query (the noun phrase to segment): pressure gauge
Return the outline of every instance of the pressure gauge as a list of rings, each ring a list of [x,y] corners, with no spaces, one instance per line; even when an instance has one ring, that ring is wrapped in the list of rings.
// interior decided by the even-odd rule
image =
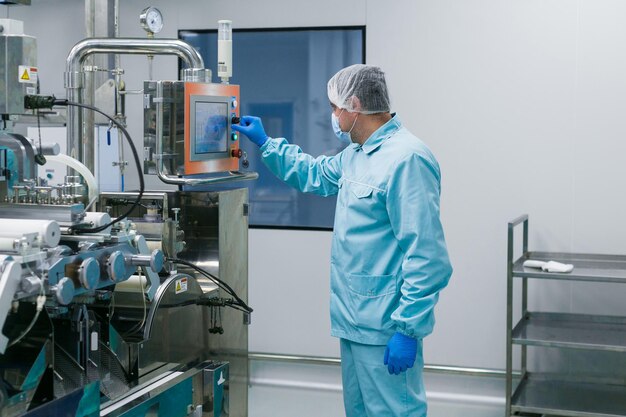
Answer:
[[[152,35],[159,33],[163,27],[163,17],[161,13],[157,8],[153,7],[148,7],[141,12],[140,18],[140,22],[143,29],[147,32]]]

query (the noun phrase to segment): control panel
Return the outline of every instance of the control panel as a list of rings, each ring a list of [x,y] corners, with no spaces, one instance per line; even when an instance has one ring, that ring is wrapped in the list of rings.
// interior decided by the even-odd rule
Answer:
[[[184,139],[185,157],[184,170],[186,175],[200,174],[239,170],[239,159],[242,154],[239,148],[239,134],[231,129],[231,123],[239,123],[239,85],[185,82],[185,134]]]

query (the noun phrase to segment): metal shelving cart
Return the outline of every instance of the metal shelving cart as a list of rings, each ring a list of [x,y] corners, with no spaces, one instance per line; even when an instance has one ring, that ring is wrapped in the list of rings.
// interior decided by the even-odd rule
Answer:
[[[592,382],[570,377],[565,374],[530,372],[527,365],[528,355],[527,348],[531,346],[626,353],[626,317],[538,312],[528,312],[528,279],[626,283],[626,256],[543,252],[529,252],[528,247],[528,215],[524,215],[508,223],[507,320],[506,416],[542,415],[584,417],[607,417],[626,416],[626,380],[616,384],[615,380],[596,378]],[[524,267],[523,262],[528,259],[574,264],[574,270],[569,273],[548,273],[537,269]],[[513,324],[514,279],[521,279],[521,320]],[[514,230],[518,225],[523,225],[522,254],[518,259],[514,259]],[[513,374],[513,345],[521,345],[519,378]]]

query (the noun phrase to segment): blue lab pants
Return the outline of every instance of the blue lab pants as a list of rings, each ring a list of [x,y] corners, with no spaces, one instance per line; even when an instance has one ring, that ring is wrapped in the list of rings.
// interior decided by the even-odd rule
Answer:
[[[426,417],[427,413],[426,397],[422,377],[423,360],[421,340],[418,346],[418,350],[415,365],[407,371],[397,375],[390,375],[383,362],[385,346],[361,344],[340,338],[344,404],[347,417]]]

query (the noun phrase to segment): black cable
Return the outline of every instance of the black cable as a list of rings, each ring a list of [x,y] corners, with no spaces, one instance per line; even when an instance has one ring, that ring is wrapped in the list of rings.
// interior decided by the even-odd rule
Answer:
[[[251,312],[243,308],[240,308],[240,306],[233,304],[228,304],[225,306],[244,313],[249,313]]]
[[[236,300],[238,306],[242,307],[248,313],[252,313],[253,309],[246,304],[236,293],[228,284],[218,278],[207,271],[197,266],[190,262],[179,259],[173,258],[168,258],[167,261],[178,264],[184,265],[193,269],[201,274],[210,280],[223,289],[229,294]]]
[[[168,308],[174,308],[183,307],[191,305],[197,305],[211,307],[227,307],[241,312],[248,313],[248,311],[242,308],[239,304],[239,302],[233,299],[217,299],[219,300],[216,304],[212,304],[217,300],[214,298],[206,298],[202,297],[204,298],[188,300],[180,303],[162,304],[164,303],[159,304],[159,308],[163,309]]]
[[[234,290],[225,283],[218,278],[211,274],[207,271],[203,269],[198,267],[190,262],[174,258],[167,258],[166,261],[187,266],[195,270],[215,283],[218,287],[222,289],[231,295],[234,293]]]
[[[86,233],[98,233],[121,221],[130,215],[140,203],[145,189],[145,186],[141,164],[138,153],[130,135],[124,126],[112,117],[94,106],[73,102],[63,99],[54,99],[53,105],[73,106],[88,109],[102,115],[110,120],[124,135],[132,151],[138,174],[140,185],[139,194],[131,207],[123,214],[105,225],[94,228],[75,228],[71,227],[70,230],[77,234]]]
[[[252,312],[252,310],[236,293],[229,285],[215,276],[211,274],[207,271],[189,262],[176,259],[177,260],[170,260],[170,261],[188,266],[197,271],[223,289],[235,299],[238,305],[245,309],[249,312]]]
[[[38,108],[34,111],[36,112],[37,124],[39,140],[39,150],[37,154],[35,155],[34,159],[36,163],[42,166],[46,164],[46,159],[44,155],[43,156],[42,141],[41,129],[40,118],[40,112]]]
[[[41,128],[40,121],[40,112],[38,108],[36,111],[37,120],[37,124],[39,141],[39,153],[43,155],[42,144]]]

